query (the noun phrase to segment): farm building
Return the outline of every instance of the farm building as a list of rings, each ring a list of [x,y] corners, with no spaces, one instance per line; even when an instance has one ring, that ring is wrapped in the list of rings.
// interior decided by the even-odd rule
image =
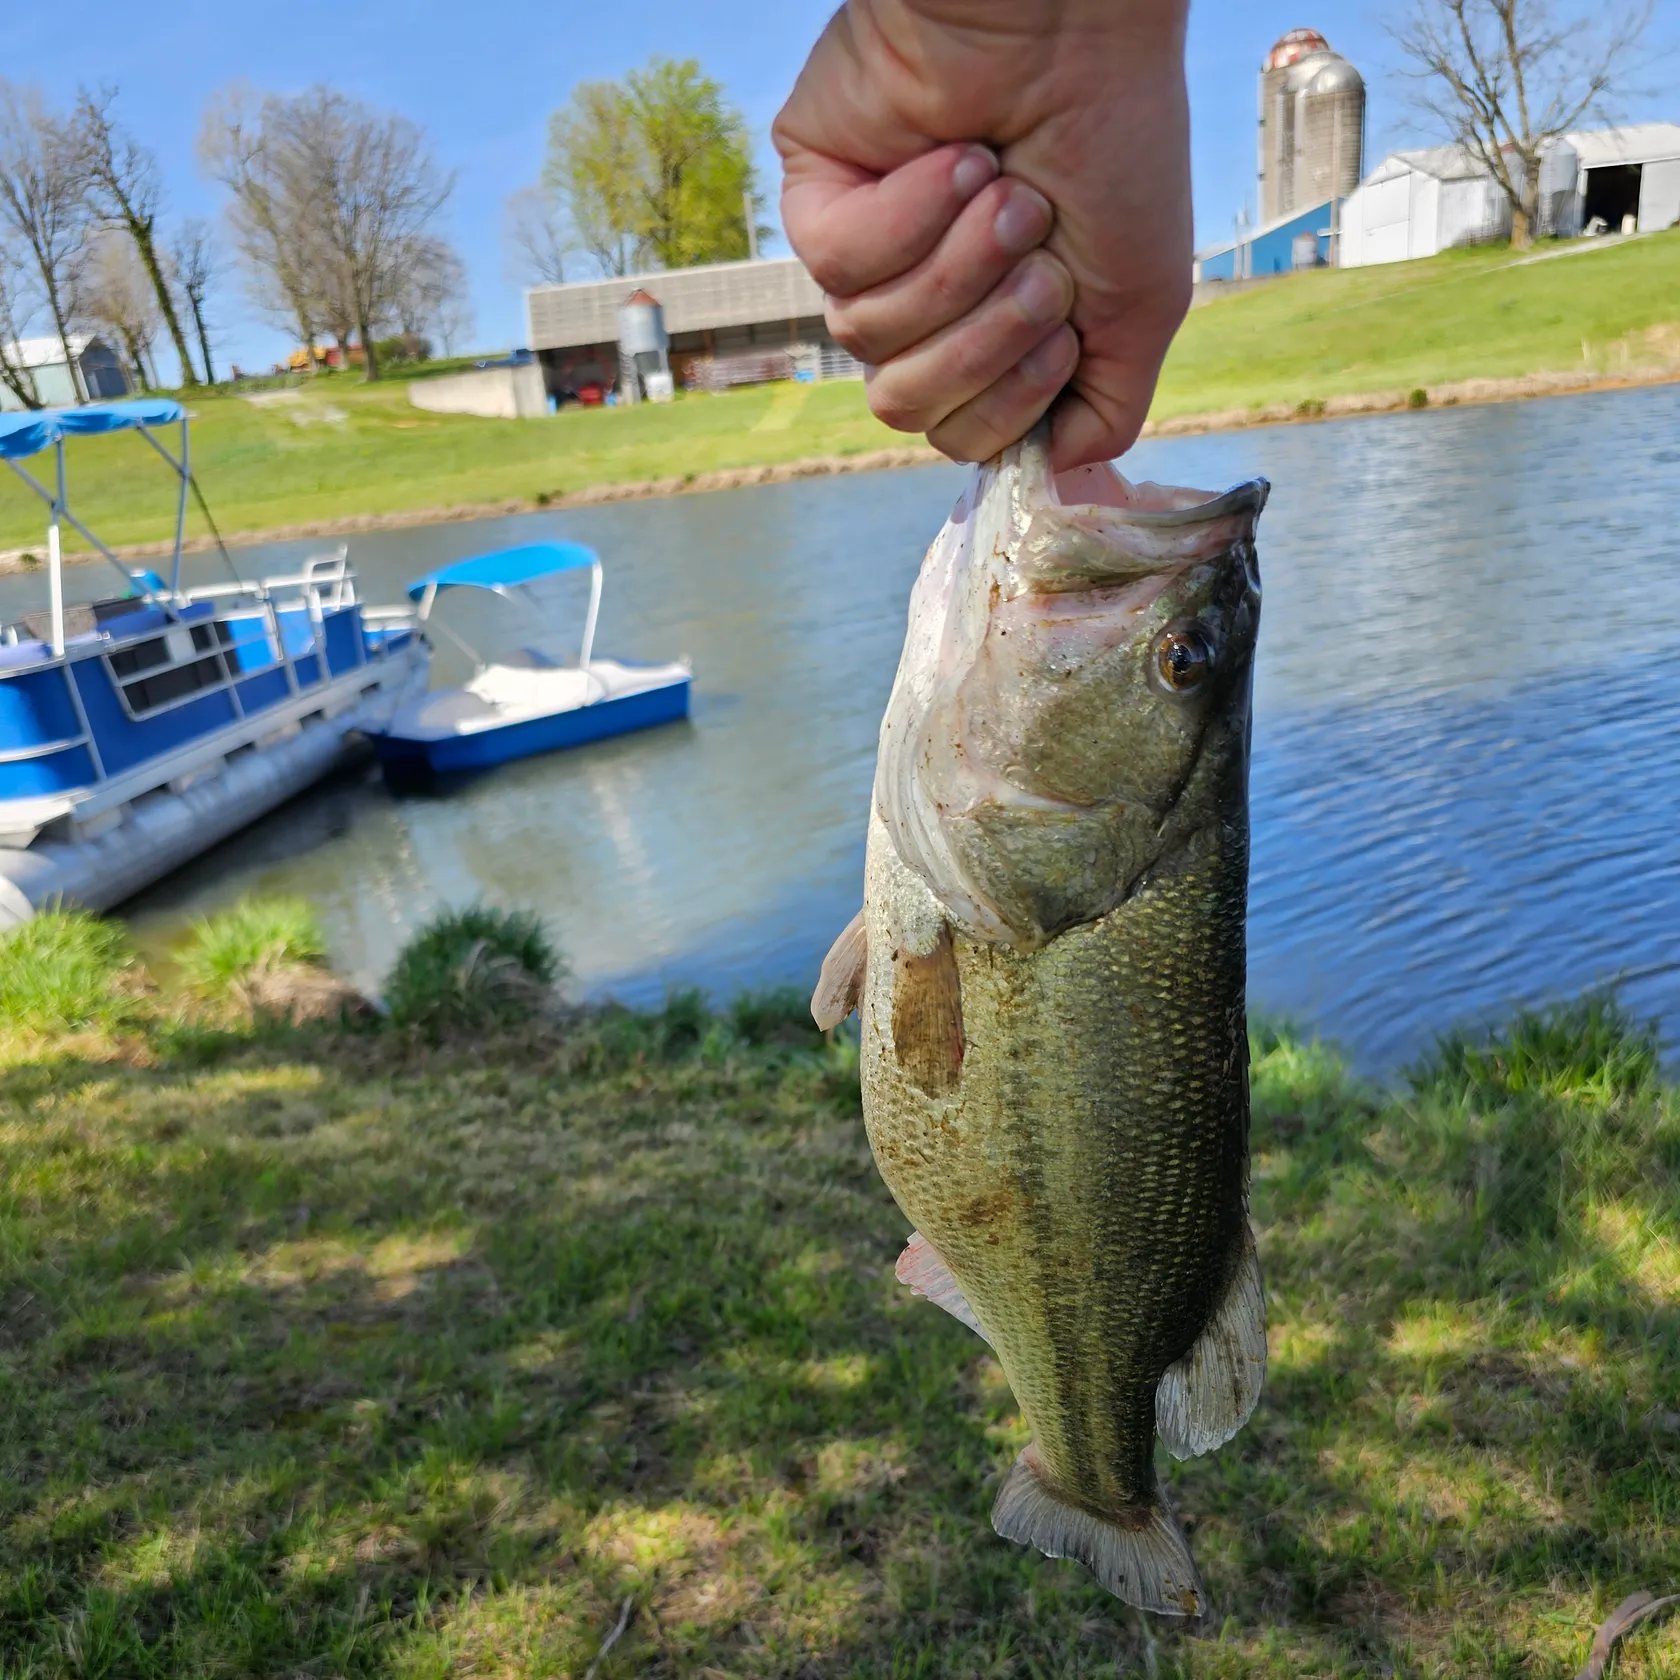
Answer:
[[[133,388],[121,358],[100,336],[85,333],[72,333],[67,336],[76,371],[74,378],[64,356],[64,349],[56,335],[21,339],[0,351],[9,366],[27,369],[32,374],[39,403],[45,406],[71,406],[88,399],[98,400],[125,397]],[[0,382],[0,410],[17,410],[26,406],[5,382]]]
[[[1332,204],[1326,200],[1243,234],[1240,238],[1197,252],[1192,273],[1195,282],[1236,280],[1291,272],[1295,268],[1319,266],[1332,260]]]
[[[1566,142],[1578,168],[1575,188],[1577,225],[1569,231],[1580,230],[1596,219],[1611,231],[1619,231],[1630,215],[1640,233],[1663,230],[1680,222],[1680,123],[1650,123],[1603,131],[1572,133]]]
[[[1448,248],[1508,237],[1512,226],[1509,202],[1482,162],[1464,147],[1447,146],[1389,154],[1347,199],[1343,212],[1342,265],[1365,266],[1430,256]],[[1680,216],[1680,124],[1656,123],[1620,129],[1573,133],[1555,143],[1541,156],[1540,232],[1569,238],[1584,231],[1652,231],[1673,225]]]
[[[813,377],[846,377],[861,371],[857,363],[831,340],[823,318],[824,295],[796,258],[744,261],[531,288],[526,295],[530,347],[539,359],[548,393],[560,400],[595,400],[615,390],[622,371],[619,338],[622,312],[634,293],[643,293],[662,308],[671,374],[678,384],[718,385],[765,377],[791,377],[796,370]]]

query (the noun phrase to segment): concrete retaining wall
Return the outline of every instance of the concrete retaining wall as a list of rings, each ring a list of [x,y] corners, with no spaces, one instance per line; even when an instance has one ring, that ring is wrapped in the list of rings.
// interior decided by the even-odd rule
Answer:
[[[411,382],[408,387],[410,401],[415,407],[434,412],[470,414],[495,418],[535,418],[547,414],[547,399],[541,369],[534,364],[520,367],[487,368]]]

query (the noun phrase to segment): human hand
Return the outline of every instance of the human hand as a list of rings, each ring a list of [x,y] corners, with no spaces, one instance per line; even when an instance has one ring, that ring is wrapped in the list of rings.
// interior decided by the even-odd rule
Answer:
[[[1182,66],[1185,0],[848,0],[820,39],[772,132],[784,162],[783,218],[792,244],[829,296],[827,318],[835,339],[870,364],[870,406],[895,428],[926,431],[933,444],[958,459],[984,459],[1025,433],[1067,386],[1053,419],[1053,456],[1058,469],[1123,453],[1140,430],[1166,348],[1188,304],[1190,281],[1188,125]]]

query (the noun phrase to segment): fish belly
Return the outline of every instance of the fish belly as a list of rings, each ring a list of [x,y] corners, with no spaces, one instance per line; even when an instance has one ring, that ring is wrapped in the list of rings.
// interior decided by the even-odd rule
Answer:
[[[1029,952],[953,936],[961,1022],[960,1066],[951,1080],[932,1080],[895,1037],[895,990],[906,985],[936,906],[877,820],[870,833],[865,910],[870,959],[861,1006],[865,1119],[878,1167],[900,1206],[946,1266],[998,1356],[1031,1432],[1033,1473],[1064,1504],[1115,1523],[1139,1523],[1155,1503],[1156,1390],[1164,1373],[1197,1343],[1248,1250],[1246,1218],[1247,1047],[1244,1011],[1246,833],[1234,823],[1192,838],[1172,868],[1110,912]]]

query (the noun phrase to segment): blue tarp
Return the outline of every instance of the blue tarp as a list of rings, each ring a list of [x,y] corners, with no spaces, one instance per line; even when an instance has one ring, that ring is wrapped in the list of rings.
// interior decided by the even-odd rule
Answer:
[[[539,543],[500,550],[460,561],[415,579],[406,590],[411,599],[419,600],[433,584],[440,590],[462,586],[494,589],[518,585],[561,572],[597,565],[598,557],[589,547],[574,543]]]
[[[48,409],[31,412],[0,412],[0,458],[22,459],[41,452],[65,437],[98,434],[144,426],[154,427],[182,420],[184,412],[180,404],[168,399],[150,398],[93,404],[71,409]]]

